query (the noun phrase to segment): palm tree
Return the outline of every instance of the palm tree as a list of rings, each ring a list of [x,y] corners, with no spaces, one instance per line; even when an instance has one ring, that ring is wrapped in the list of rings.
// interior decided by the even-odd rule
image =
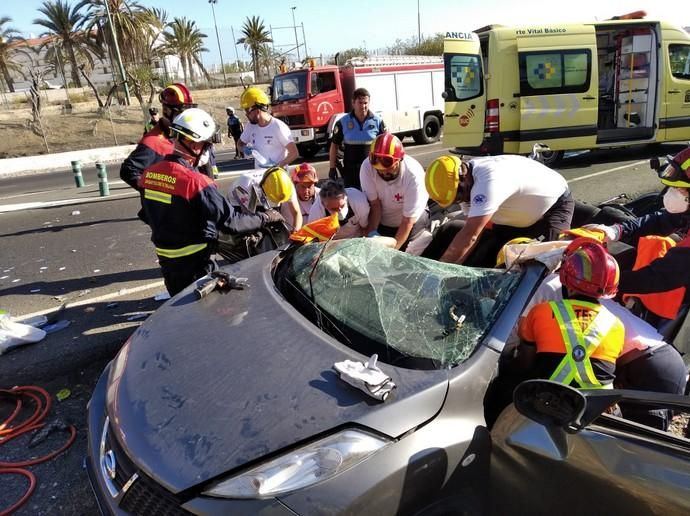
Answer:
[[[42,34],[54,36],[55,41],[50,43],[59,47],[65,53],[71,68],[72,81],[77,87],[81,87],[81,82],[78,71],[78,60],[94,61],[88,49],[88,33],[81,30],[85,20],[79,10],[80,6],[72,7],[67,0],[44,0],[43,5],[37,10],[46,17],[32,20],[34,24],[42,26],[49,30]]]
[[[265,68],[267,78],[271,77],[272,72],[274,72],[280,62],[280,57],[268,44],[264,44],[259,47],[259,62],[261,67]]]
[[[168,53],[176,55],[180,58],[185,82],[193,83],[194,79],[193,66],[194,62],[200,68],[208,80],[210,78],[200,59],[201,52],[208,52],[208,49],[203,46],[203,41],[207,36],[197,28],[195,22],[183,17],[181,18],[175,18],[163,35],[166,41],[164,50]]]
[[[259,55],[261,46],[267,43],[271,43],[270,32],[267,31],[263,22],[258,16],[254,16],[245,20],[241,31],[244,36],[237,41],[238,44],[243,44],[245,48],[250,51],[252,58],[252,63],[255,76],[255,81],[259,83],[260,73],[260,60]]]
[[[14,92],[14,81],[10,73],[11,70],[16,71],[20,70],[20,65],[14,61],[13,56],[15,52],[17,42],[22,40],[18,31],[7,24],[12,22],[11,17],[0,17],[0,72],[10,92]]]

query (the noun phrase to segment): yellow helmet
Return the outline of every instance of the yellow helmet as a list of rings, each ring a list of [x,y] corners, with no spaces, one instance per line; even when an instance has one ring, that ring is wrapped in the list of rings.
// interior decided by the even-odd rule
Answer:
[[[425,185],[430,198],[436,202],[443,208],[448,207],[455,201],[460,180],[461,164],[463,163],[459,157],[452,155],[444,155],[433,160],[427,169],[425,177]]]
[[[248,87],[242,94],[240,100],[240,105],[243,110],[246,110],[258,105],[259,106],[266,106],[266,107],[270,104],[270,100],[264,91],[257,87]]]
[[[525,237],[519,237],[512,239],[505,244],[499,251],[497,255],[496,263],[495,267],[497,268],[505,265],[505,250],[506,246],[514,244],[520,244],[527,243],[536,242],[536,240],[531,238]]]
[[[294,190],[293,182],[287,172],[281,167],[276,166],[268,169],[264,174],[260,184],[268,200],[275,204],[280,204],[286,202],[292,197]]]

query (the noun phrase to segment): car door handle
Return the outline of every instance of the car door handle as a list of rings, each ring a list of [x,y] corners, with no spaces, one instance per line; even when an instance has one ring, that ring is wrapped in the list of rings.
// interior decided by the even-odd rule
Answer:
[[[670,94],[674,94],[681,93],[681,90],[679,90],[673,89],[675,90],[670,90],[666,93]]]
[[[598,97],[590,96],[585,96],[584,95],[583,100],[594,100]]]

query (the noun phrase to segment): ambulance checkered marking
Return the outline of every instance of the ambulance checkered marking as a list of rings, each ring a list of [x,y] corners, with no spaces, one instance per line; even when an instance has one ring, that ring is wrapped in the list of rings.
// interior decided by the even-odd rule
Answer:
[[[551,63],[547,62],[548,63],[541,63],[533,70],[533,74],[540,79],[544,80],[552,78],[556,71],[554,67]]]
[[[475,67],[471,67],[464,64],[456,65],[451,64],[450,70],[452,79],[454,83],[460,85],[471,86],[474,81],[476,77],[476,71]]]

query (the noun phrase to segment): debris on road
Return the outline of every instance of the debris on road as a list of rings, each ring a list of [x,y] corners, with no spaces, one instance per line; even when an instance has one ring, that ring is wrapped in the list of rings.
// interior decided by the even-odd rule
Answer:
[[[80,215],[81,212],[79,210],[75,210],[71,212],[72,217],[73,216]]]
[[[63,388],[65,389],[62,389],[56,393],[56,399],[59,401],[63,401],[68,398],[70,397],[71,393],[70,389],[66,388]]]
[[[71,323],[71,321],[63,319],[56,322],[45,325],[42,329],[48,334],[54,333],[63,329],[67,328]]]
[[[115,302],[111,302],[106,305],[106,309],[111,309],[115,308],[119,306],[119,303]]]
[[[155,295],[154,298],[155,301],[162,301],[170,299],[171,295],[167,292],[162,292]]]
[[[38,342],[42,340],[46,335],[46,331],[42,329],[36,328],[30,325],[12,321],[9,315],[5,311],[0,311],[0,355],[12,348],[22,345]]]

